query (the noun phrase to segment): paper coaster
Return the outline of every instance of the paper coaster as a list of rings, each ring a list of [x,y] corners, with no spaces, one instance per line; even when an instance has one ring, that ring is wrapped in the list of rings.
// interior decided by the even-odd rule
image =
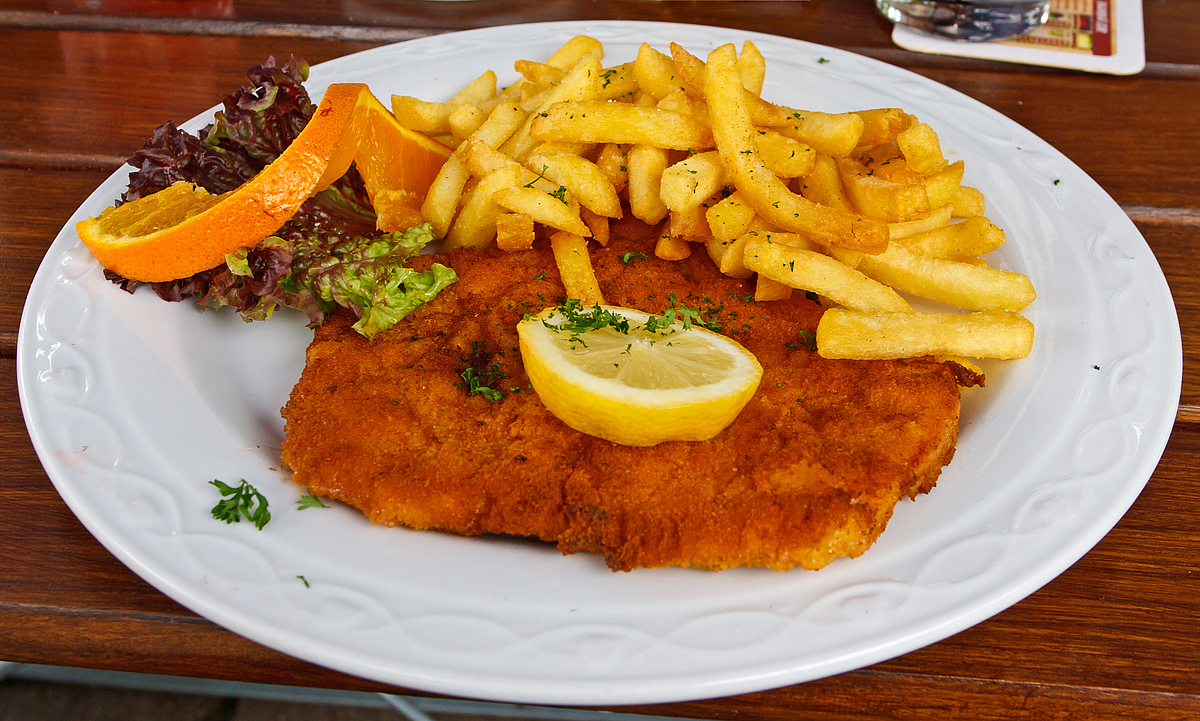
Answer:
[[[1140,73],[1145,67],[1145,45],[1141,0],[1052,0],[1050,21],[1040,27],[1014,40],[975,43],[942,38],[901,25],[894,26],[892,38],[897,45],[911,51],[1074,69],[1091,72],[1125,75]]]

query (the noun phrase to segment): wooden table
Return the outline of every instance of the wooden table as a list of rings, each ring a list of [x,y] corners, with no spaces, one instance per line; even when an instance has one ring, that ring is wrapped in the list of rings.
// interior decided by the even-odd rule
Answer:
[[[1162,265],[1178,306],[1186,353],[1183,393],[1173,435],[1145,491],[1118,526],[1077,564],[1017,606],[947,640],[879,665],[802,685],[736,697],[621,710],[663,715],[731,719],[890,719],[1200,718],[1200,395],[1200,276],[1196,259],[1200,241],[1200,3],[1144,0],[1148,67],[1136,77],[1116,77],[914,54],[897,48],[867,0],[792,2],[625,2],[618,0],[482,0],[460,3],[354,0],[332,3],[267,0],[118,1],[8,0],[0,15],[0,303],[0,469],[0,656],[3,660],[345,689],[403,691],[317,667],[257,645],[199,618],[147,585],[95,542],[59,498],[35,455],[24,426],[15,383],[17,327],[26,292],[47,247],[73,211],[165,119],[181,121],[203,111],[243,80],[244,70],[271,55],[297,54],[314,64],[376,45],[455,30],[535,20],[620,19],[692,22],[763,31],[843,48],[902,66],[975,97],[1042,136],[1090,174],[1134,219]]]

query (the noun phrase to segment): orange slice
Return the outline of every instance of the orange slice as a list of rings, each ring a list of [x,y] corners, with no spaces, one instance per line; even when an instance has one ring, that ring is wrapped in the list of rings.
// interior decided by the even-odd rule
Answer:
[[[268,236],[282,226],[315,190],[352,119],[360,94],[367,89],[363,84],[331,85],[307,125],[283,153],[247,183],[203,208],[187,207],[189,197],[179,192],[168,201],[151,201],[157,193],[106,211],[99,216],[76,223],[80,238],[102,265],[124,277],[145,282],[167,281],[186,277],[221,264],[229,252]],[[143,212],[141,205],[151,206],[150,212]]]
[[[452,152],[452,148],[405,127],[372,94],[366,93],[361,99],[351,124],[358,143],[353,160],[364,180],[365,186],[377,216],[377,228],[389,232],[402,230],[424,221],[419,209],[429,188],[445,161]]]
[[[400,126],[363,83],[331,84],[309,122],[284,152],[252,179],[232,192],[214,197],[187,184],[158,199],[166,190],[111,209],[76,224],[81,239],[103,266],[128,279],[149,282],[177,280],[220,265],[227,254],[269,236],[293,216],[305,200],[343,175],[353,161],[361,165],[369,196],[380,198],[389,226],[385,230],[401,230],[421,220],[404,209],[418,204],[450,149]]]

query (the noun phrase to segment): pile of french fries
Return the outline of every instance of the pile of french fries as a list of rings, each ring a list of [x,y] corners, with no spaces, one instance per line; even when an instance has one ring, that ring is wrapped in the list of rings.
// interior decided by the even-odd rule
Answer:
[[[1004,244],[1004,232],[984,217],[984,196],[963,183],[964,162],[947,162],[934,129],[895,107],[836,114],[790,108],[761,98],[766,62],[753,42],[717,47],[703,60],[673,42],[667,54],[643,43],[633,61],[605,68],[602,43],[578,35],[542,62],[522,59],[514,64],[522,79],[499,90],[495,71],[488,70],[445,103],[394,94],[391,105],[398,122],[441,139],[456,148],[425,197],[421,211],[447,249],[495,244],[509,252],[530,248],[539,224],[549,230],[554,256],[568,293],[587,304],[604,303],[589,261],[588,240],[606,245],[610,223],[627,210],[641,222],[663,226],[654,254],[669,261],[686,258],[701,245],[724,274],[754,279],[756,300],[779,300],[797,290],[817,294],[827,306],[816,335],[818,353],[829,358],[879,359],[923,356],[962,358],[1022,358],[1032,351],[1033,325],[1018,313],[1036,298],[1027,276],[990,267],[982,256]],[[952,306],[945,312],[916,312],[902,293]]]

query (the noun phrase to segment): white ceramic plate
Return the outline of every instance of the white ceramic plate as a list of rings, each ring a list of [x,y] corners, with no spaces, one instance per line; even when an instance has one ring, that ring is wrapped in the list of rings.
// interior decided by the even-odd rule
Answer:
[[[614,574],[591,554],[563,557],[550,545],[374,527],[352,508],[296,510],[300,494],[277,461],[284,429],[278,412],[299,374],[310,333],[297,313],[247,325],[230,312],[200,312],[188,304],[166,304],[145,290],[131,296],[108,283],[74,232],[73,223],[110,205],[126,184],[123,171],[100,186],[58,235],[32,285],[21,323],[18,355],[20,394],[33,444],[60,494],[96,538],[138,574],[173,599],[234,632],[294,656],[363,677],[426,691],[503,701],[571,705],[665,702],[750,692],[820,678],[894,657],[963,630],[1029,595],[1085,554],[1125,513],[1155,468],[1170,431],[1182,383],[1181,339],[1171,295],[1149,247],[1117,205],[1080,168],[1031,133],[967,96],[905,71],[842,51],[773,36],[698,26],[618,22],[569,22],[493,28],[427,38],[367,51],[317,66],[308,85],[315,97],[331,82],[366,81],[380,98],[400,93],[441,100],[489,67],[511,82],[514,59],[542,59],[571,36],[584,32],[605,41],[609,63],[631,60],[643,40],[663,49],[674,40],[702,56],[719,43],[753,39],[769,60],[765,96],[788,105],[833,111],[900,105],[935,126],[950,157],[967,161],[966,182],[986,192],[991,219],[1007,231],[1009,242],[992,260],[1031,277],[1041,296],[1025,313],[1037,327],[1035,350],[1027,360],[990,365],[988,389],[966,395],[958,454],[931,495],[899,505],[888,530],[867,554],[814,572],[647,570]],[[274,520],[261,532],[246,523],[226,525],[209,516],[218,495],[207,481],[245,479],[269,496]]]

